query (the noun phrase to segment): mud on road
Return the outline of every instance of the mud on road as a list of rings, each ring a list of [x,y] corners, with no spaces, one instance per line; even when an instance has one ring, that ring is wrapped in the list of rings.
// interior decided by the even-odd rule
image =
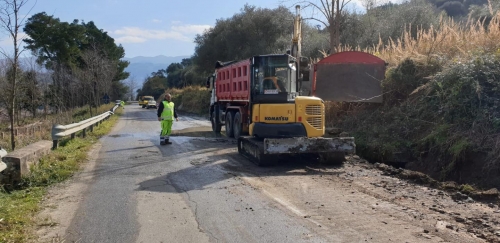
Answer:
[[[326,166],[316,161],[306,161],[289,157],[270,167],[259,167],[247,161],[234,149],[224,153],[220,153],[216,156],[229,158],[227,163],[218,164],[223,168],[279,204],[289,213],[308,221],[314,226],[317,233],[335,242],[356,242],[360,241],[375,242],[416,242],[409,239],[408,234],[423,242],[500,242],[500,209],[498,201],[488,202],[479,202],[459,192],[442,190],[410,180],[398,178],[387,165],[371,164],[357,156],[349,156],[343,165],[335,166]],[[217,141],[221,150],[236,146],[235,140],[223,137],[213,140],[211,131],[197,132],[205,139],[193,138],[192,143],[202,148],[204,143]],[[192,164],[199,167],[208,166],[213,159],[201,162],[193,160]],[[190,128],[189,134],[195,134],[198,128]],[[183,136],[180,131],[177,136]]]

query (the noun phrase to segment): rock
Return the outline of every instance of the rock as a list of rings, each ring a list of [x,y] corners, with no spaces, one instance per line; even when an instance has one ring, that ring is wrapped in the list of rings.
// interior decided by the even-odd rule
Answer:
[[[478,218],[474,219],[473,218],[473,222],[474,222],[478,224],[483,224],[483,220],[481,219],[476,219]]]
[[[429,231],[425,229],[424,228],[424,233],[427,233],[425,234],[429,233]]]
[[[486,199],[496,199],[499,197],[500,193],[497,188],[493,188],[486,191],[477,192],[473,192],[471,193],[471,197],[475,198]]]
[[[459,188],[457,187],[459,187],[457,183],[453,181],[447,181],[442,183],[441,184],[442,188],[444,189],[451,190],[455,190]]]
[[[468,197],[467,195],[460,192],[457,192],[451,196],[452,199],[456,201],[466,200]]]
[[[455,221],[460,223],[464,223],[466,220],[467,219],[458,216],[456,218],[455,216]]]
[[[495,235],[500,237],[500,231],[497,231],[494,233]]]
[[[389,167],[389,166],[385,164],[379,163],[377,163],[375,164],[377,168],[382,170],[384,171],[390,168]]]
[[[432,207],[428,209],[438,212],[442,214],[445,214],[447,212],[445,211],[444,210]]]
[[[345,132],[342,132],[338,135],[341,137],[349,137],[349,133]]]
[[[475,202],[472,198],[468,197],[467,198],[467,199],[463,201],[466,203],[474,203]]]
[[[335,135],[339,134],[343,131],[339,128],[335,127],[330,127],[325,129],[328,134]]]

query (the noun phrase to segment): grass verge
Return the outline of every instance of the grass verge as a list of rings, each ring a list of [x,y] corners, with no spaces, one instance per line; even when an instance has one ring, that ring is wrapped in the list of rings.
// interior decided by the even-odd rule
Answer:
[[[60,147],[41,159],[39,163],[31,169],[32,173],[28,176],[22,179],[22,182],[17,189],[8,194],[5,190],[0,191],[0,242],[21,242],[36,241],[36,237],[33,231],[34,227],[41,222],[36,221],[35,216],[39,212],[40,208],[39,204],[46,193],[49,186],[63,181],[69,178],[80,169],[81,163],[85,161],[88,152],[92,145],[97,142],[99,138],[109,133],[124,109],[118,108],[113,116],[104,122],[92,132],[88,132],[86,138],[78,137],[61,141]]]

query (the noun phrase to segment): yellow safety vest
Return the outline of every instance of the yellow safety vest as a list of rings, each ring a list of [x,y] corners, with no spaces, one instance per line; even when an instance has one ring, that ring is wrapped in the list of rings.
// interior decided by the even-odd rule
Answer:
[[[163,101],[163,105],[164,107],[162,112],[161,115],[162,120],[173,120],[174,107],[174,103],[173,102]]]

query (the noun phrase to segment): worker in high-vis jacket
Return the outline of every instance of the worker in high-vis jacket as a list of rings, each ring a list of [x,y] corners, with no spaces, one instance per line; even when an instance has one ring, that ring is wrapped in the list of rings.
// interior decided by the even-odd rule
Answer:
[[[158,121],[162,122],[161,123],[161,127],[160,142],[161,145],[169,144],[173,144],[169,141],[169,137],[171,133],[171,129],[173,124],[173,118],[175,118],[178,122],[178,118],[174,102],[171,101],[171,95],[167,93],[164,98],[164,99],[160,104],[157,111]]]

